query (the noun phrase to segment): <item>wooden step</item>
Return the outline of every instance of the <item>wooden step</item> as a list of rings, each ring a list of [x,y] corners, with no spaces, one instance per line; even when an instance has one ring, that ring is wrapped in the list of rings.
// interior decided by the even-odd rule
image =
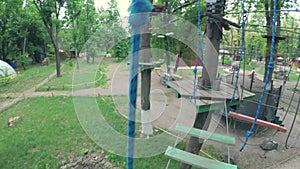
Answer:
[[[235,145],[235,138],[233,137],[223,135],[209,132],[207,131],[194,128],[187,127],[181,124],[177,124],[175,128],[175,130],[181,132],[189,134],[189,135],[203,139],[213,140],[214,141],[230,145]]]
[[[201,168],[216,169],[237,169],[237,166],[235,165],[230,164],[209,159],[206,158],[198,155],[183,151],[173,147],[169,146],[166,151],[165,154],[167,156],[172,159],[188,164],[193,166]]]
[[[269,128],[271,128],[282,132],[286,132],[287,130],[286,128],[277,124],[271,123],[273,122],[268,122],[263,120],[257,119],[256,124],[259,125]],[[241,114],[240,114],[233,112],[229,112],[228,116],[241,120],[246,121],[252,123],[253,123],[254,119],[253,117],[248,116]]]

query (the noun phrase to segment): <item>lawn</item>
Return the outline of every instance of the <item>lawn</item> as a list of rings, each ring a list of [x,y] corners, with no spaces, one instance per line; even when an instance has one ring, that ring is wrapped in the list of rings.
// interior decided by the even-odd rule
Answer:
[[[298,79],[299,73],[291,71],[289,75],[289,81],[297,81]],[[265,71],[265,69],[263,68],[261,69],[259,70],[261,71],[258,71],[259,74],[264,75]],[[275,78],[274,75],[275,76],[273,72],[273,78],[274,80]],[[276,68],[275,69],[276,71]]]
[[[51,97],[47,98],[41,97],[34,97],[19,102],[15,105],[5,110],[0,112],[0,147],[1,151],[0,156],[0,169],[21,168],[58,168],[63,165],[68,161],[68,157],[69,153],[79,156],[83,155],[84,150],[88,149],[92,152],[96,151],[100,149],[86,134],[79,123],[74,108],[73,102],[71,97]],[[116,130],[121,133],[126,134],[126,124],[127,120],[117,112],[115,111],[113,101],[110,97],[97,97],[98,106],[102,109],[102,114],[108,123]],[[143,158],[135,159],[135,168],[148,169],[152,169],[153,167],[162,168],[166,166],[168,159],[162,154],[149,158]],[[105,152],[106,155],[112,163],[125,169],[126,158],[111,153]],[[9,117],[20,116],[20,120],[13,126],[8,129],[7,122]],[[172,161],[169,168],[178,168],[180,162]],[[211,149],[217,157],[221,154],[209,146],[207,150],[210,154]],[[180,148],[183,145],[179,144]]]
[[[5,84],[0,85],[0,93],[19,93],[23,92],[32,88],[37,84],[41,82],[49,76],[55,69],[55,65],[53,64],[51,64],[47,66],[33,66],[24,71],[20,71],[17,77],[14,79],[8,84],[4,85]]]
[[[104,86],[105,86],[108,79],[105,73],[107,72],[108,64],[105,62],[101,62],[98,67],[98,70],[94,71],[93,72],[94,67],[98,66],[94,64],[81,64],[79,68],[79,71],[75,70],[75,65],[74,61],[66,63],[62,69],[62,77],[53,77],[50,81],[43,85],[38,88],[37,91],[43,91],[64,90],[69,90],[76,89],[76,90],[95,87]],[[74,76],[77,76],[73,79],[76,79],[76,81],[72,81]]]
[[[85,133],[78,121],[73,105],[71,97],[60,97],[48,98],[38,97],[24,100],[4,111],[0,112],[0,133],[1,137],[0,142],[0,147],[1,151],[0,156],[0,169],[9,168],[58,168],[68,160],[68,153],[73,153],[78,156],[82,154],[82,150],[87,149],[94,151],[100,149]],[[126,133],[126,129],[123,124],[126,124],[126,119],[119,115],[110,104],[106,105],[108,103],[112,103],[112,99],[108,98],[98,98],[97,101],[101,107],[106,104],[104,116],[106,117],[109,124],[122,133]],[[135,161],[135,168],[151,168],[160,164],[164,165],[167,163],[167,159],[164,155],[160,155],[153,158],[139,159]],[[125,168],[126,158],[108,153],[108,157],[112,162]],[[20,116],[20,120],[11,128],[6,127],[9,117]]]

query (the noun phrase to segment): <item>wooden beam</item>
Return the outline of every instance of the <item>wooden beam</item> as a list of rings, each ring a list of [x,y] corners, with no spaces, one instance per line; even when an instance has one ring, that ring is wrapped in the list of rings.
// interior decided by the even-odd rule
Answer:
[[[194,128],[183,126],[185,125],[177,124],[175,128],[176,131],[178,131],[189,134],[189,135],[203,139],[213,140],[214,141],[230,145],[235,145],[235,138],[229,136],[213,133],[207,131]]]
[[[273,122],[268,122],[263,120],[257,119],[256,124],[259,125],[269,128],[271,128],[282,132],[286,132],[287,130],[286,128],[277,124],[271,123]],[[229,112],[228,116],[241,120],[246,121],[252,123],[253,123],[254,119],[253,117],[248,116],[241,114],[240,114],[233,112]]]
[[[188,164],[193,166],[201,168],[216,169],[237,169],[237,166],[235,165],[230,164],[213,160],[187,152],[177,149],[173,147],[169,146],[166,151],[165,154],[167,156],[172,159]]]

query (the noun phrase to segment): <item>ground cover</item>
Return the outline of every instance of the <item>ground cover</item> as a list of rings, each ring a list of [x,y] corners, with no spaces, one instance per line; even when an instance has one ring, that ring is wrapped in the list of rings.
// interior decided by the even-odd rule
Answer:
[[[71,97],[34,97],[23,100],[5,110],[0,112],[0,148],[2,153],[0,155],[0,168],[58,168],[68,162],[70,155],[75,156],[81,156],[88,151],[94,152],[102,149],[94,143],[86,134],[78,122]],[[98,97],[97,102],[102,111],[102,113],[108,123],[116,130],[121,133],[126,134],[126,125],[127,119],[122,116],[115,110],[113,100],[109,97]],[[141,158],[135,160],[135,168],[151,169],[154,165],[162,169],[167,163],[168,159],[162,154],[149,158]],[[105,152],[105,156],[115,165],[125,168],[126,164],[126,158],[111,153]],[[12,127],[8,128],[7,124],[8,118],[20,115],[20,119]],[[221,155],[214,149],[208,147],[208,153],[211,153],[217,157]],[[180,162],[172,161],[169,168],[177,168]],[[137,130],[140,126],[138,123]],[[182,143],[178,145],[182,147]]]
[[[47,66],[37,66],[27,67],[29,68],[24,71],[24,70],[17,71],[18,73],[17,77],[7,84],[2,84],[0,87],[0,93],[19,93],[23,92],[32,88],[37,84],[41,82],[49,76],[55,69],[55,65],[53,64],[51,64]]]

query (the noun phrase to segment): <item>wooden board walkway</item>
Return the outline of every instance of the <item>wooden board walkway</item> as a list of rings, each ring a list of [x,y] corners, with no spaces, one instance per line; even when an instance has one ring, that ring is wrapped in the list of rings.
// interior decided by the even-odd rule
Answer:
[[[219,91],[216,91],[211,89],[207,90],[199,89],[196,90],[196,104],[197,113],[201,113],[206,112],[210,110],[217,110],[223,107],[224,106],[224,102],[226,99],[227,105],[228,106],[232,106],[240,104],[238,91],[236,91],[235,95],[235,99],[232,103],[230,101],[234,92],[234,88],[232,85],[222,82]],[[172,88],[176,93],[176,97],[179,98],[185,98],[190,99],[192,103],[193,102],[192,100],[194,96],[194,84],[193,80],[181,80],[177,81],[170,81],[166,83],[168,88]],[[243,100],[245,100],[252,99],[255,95],[255,94],[245,90],[243,92]]]

